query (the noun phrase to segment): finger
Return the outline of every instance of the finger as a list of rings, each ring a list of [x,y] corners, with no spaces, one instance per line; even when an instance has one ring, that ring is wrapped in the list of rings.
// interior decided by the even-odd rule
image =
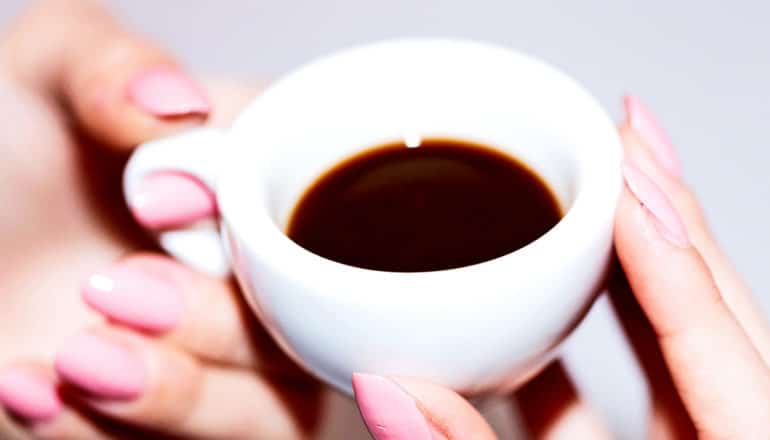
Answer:
[[[91,1],[51,0],[34,4],[15,23],[0,47],[0,54],[13,73],[32,88],[44,91],[49,99],[61,101],[71,110],[84,134],[104,145],[126,150],[144,141],[200,124],[207,118],[211,107],[204,89],[183,72],[171,56],[150,42],[123,29],[103,8]],[[187,223],[215,214],[215,198],[196,180],[179,175],[159,176],[144,186],[150,185],[136,200],[132,210],[140,222],[151,228]]]
[[[659,124],[637,97],[626,97],[625,102],[627,121],[622,124],[619,131],[625,148],[626,156],[668,194],[673,204],[681,216],[693,244],[705,261],[720,292],[725,303],[740,323],[760,353],[766,364],[770,365],[770,327],[750,290],[720,247],[710,230],[696,197],[682,182],[678,176],[678,160],[671,144]]]
[[[196,179],[179,173],[167,172],[150,176],[140,184],[129,203],[132,212],[140,224],[149,229],[165,229],[175,227],[186,226],[202,219],[213,216],[217,213],[216,199],[213,193]],[[265,87],[265,83],[254,83],[247,87],[227,81],[206,82],[206,89],[211,91],[212,99],[216,110],[212,112],[208,121],[208,125],[225,127],[230,124],[238,112]]]
[[[164,172],[148,176],[139,184],[137,190],[128,202],[135,219],[144,227],[155,230],[187,225],[214,215],[217,211],[215,195],[208,188],[195,178],[184,174],[172,172]]]
[[[685,408],[680,396],[676,391],[671,374],[666,364],[654,330],[634,297],[625,275],[620,268],[619,263],[615,263],[608,281],[608,291],[611,304],[617,315],[623,331],[629,341],[649,387],[650,399],[648,438],[657,439],[692,439],[697,438],[696,430]]]
[[[620,126],[620,133],[627,155],[668,194],[686,226],[690,239],[703,257],[726,304],[748,335],[766,363],[770,360],[770,331],[764,318],[750,291],[718,245],[693,194],[681,182],[678,160],[674,149],[664,130],[649,110],[635,97],[630,96],[625,98],[626,121]],[[613,302],[650,383],[652,394],[651,428],[660,432],[675,433],[674,438],[689,438],[692,424],[685,413],[678,395],[672,392],[673,385],[649,324],[630,294],[622,273],[617,273],[615,288],[610,288]]]
[[[10,417],[5,421],[14,427],[3,428],[3,418],[0,414],[0,431],[5,437],[12,428],[18,434],[18,438],[61,439],[81,439],[85,440],[106,438],[105,431],[96,426],[67,404],[60,394],[60,383],[51,368],[39,363],[26,362],[4,367],[0,372],[0,403]]]
[[[299,374],[299,370],[282,352],[259,324],[232,281],[206,276],[164,256],[149,254],[138,254],[124,259],[106,270],[98,272],[89,277],[83,288],[83,296],[86,303],[110,319],[127,327],[160,335],[166,343],[177,346],[204,359],[225,365],[244,367],[288,374]]]
[[[134,216],[144,227],[152,229],[162,229],[185,226],[216,214],[217,208],[214,194],[197,180],[189,176],[176,173],[159,173],[149,177],[140,184],[129,203]],[[215,110],[211,114],[207,122],[208,125],[225,127],[229,125],[243,107],[265,87],[265,83],[254,83],[247,87],[227,81],[206,82],[206,89],[210,90]]]
[[[291,394],[304,394],[302,411],[318,411],[318,384],[295,382],[295,388],[281,387],[251,372],[202,365],[193,356],[133,332],[115,327],[104,327],[81,334],[69,341],[57,355],[55,364],[57,373],[84,405],[115,420],[186,438],[239,438],[300,439],[306,437],[308,426],[301,424],[299,409],[288,404]]]
[[[627,163],[623,169],[627,187],[621,198],[616,219],[615,241],[619,257],[635,295],[655,331],[665,359],[683,401],[698,430],[705,434],[726,437],[747,433],[766,434],[763,420],[770,412],[770,378],[766,367],[749,339],[724,303],[708,268],[689,240],[687,232],[676,211],[662,191],[636,167]]]
[[[496,438],[491,428],[480,414],[466,401],[453,391],[425,382],[404,378],[388,378],[381,376],[355,373],[353,377],[353,385],[356,402],[363,418],[372,436],[377,440],[490,440]]]
[[[74,110],[78,122],[90,136],[107,145],[122,149],[131,148],[143,141],[201,123],[210,112],[210,103],[203,89],[181,69],[170,55],[146,40],[125,30],[102,8],[92,1],[51,0],[34,4],[13,26],[1,49],[14,74],[34,87],[50,90]]]
[[[555,361],[549,365],[533,379],[517,390],[513,397],[526,428],[532,439],[551,440],[582,438],[599,440],[612,438],[606,427],[595,412],[582,400],[560,361]]]

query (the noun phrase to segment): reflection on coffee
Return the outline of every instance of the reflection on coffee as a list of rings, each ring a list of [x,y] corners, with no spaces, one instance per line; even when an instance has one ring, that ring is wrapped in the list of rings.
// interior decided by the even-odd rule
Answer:
[[[454,139],[426,138],[415,148],[400,142],[377,146],[343,161],[322,175],[301,197],[288,223],[287,235],[303,248],[328,259],[353,266],[375,270],[401,272],[433,271],[467,266],[496,258],[521,248],[549,231],[562,218],[559,204],[547,185],[529,168],[514,158],[484,145]]]

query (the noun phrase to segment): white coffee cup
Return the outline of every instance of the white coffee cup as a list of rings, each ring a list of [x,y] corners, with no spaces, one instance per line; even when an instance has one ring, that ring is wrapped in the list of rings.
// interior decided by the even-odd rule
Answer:
[[[613,123],[594,98],[572,79],[540,61],[505,48],[460,40],[415,39],[384,42],[350,49],[313,62],[284,77],[253,101],[229,130],[202,129],[146,143],[135,152],[125,172],[125,194],[130,200],[142,178],[159,171],[177,171],[197,177],[216,194],[220,215],[218,225],[162,233],[160,242],[171,254],[199,268],[218,274],[233,270],[250,305],[282,348],[305,369],[349,394],[352,372],[411,376],[436,382],[470,395],[511,390],[554,357],[558,345],[582,318],[602,285],[611,251],[613,217],[620,188],[621,145]],[[322,258],[296,245],[283,232],[290,214],[302,193],[325,170],[362,149],[403,138],[416,143],[423,135],[465,139],[490,145],[525,161],[547,181],[567,214],[550,232],[520,250],[488,262],[451,270],[416,273],[381,272],[352,267]]]

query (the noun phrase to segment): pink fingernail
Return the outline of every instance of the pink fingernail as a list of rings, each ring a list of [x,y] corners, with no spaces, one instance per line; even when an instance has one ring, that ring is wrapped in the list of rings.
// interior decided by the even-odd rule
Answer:
[[[53,379],[19,367],[8,367],[0,371],[0,404],[19,417],[35,422],[51,420],[60,412],[62,405],[61,401],[56,390],[56,385]]]
[[[127,92],[129,97],[137,106],[150,113],[162,117],[192,115],[207,115],[210,111],[210,103],[203,89],[195,82],[179,71],[169,68],[158,68],[139,73],[127,84]]]
[[[676,246],[681,247],[689,247],[690,243],[686,229],[678,213],[664,193],[639,169],[630,163],[624,162],[622,166],[623,175],[628,187],[642,205],[647,209],[654,221],[656,227],[663,237]]]
[[[144,388],[146,372],[142,360],[127,348],[113,341],[88,333],[82,333],[67,343],[62,351],[57,354],[55,362],[56,371],[65,381],[98,397],[111,399],[128,400],[135,398],[140,395]]]
[[[649,110],[641,101],[638,97],[630,95],[624,98],[624,104],[628,120],[631,127],[640,134],[649,145],[654,155],[665,169],[673,175],[679,177],[681,174],[681,166],[672,143],[669,138],[666,132]]]
[[[149,228],[160,228],[180,225],[196,221],[215,214],[216,210],[216,203],[214,195],[202,184],[195,179],[182,174],[172,173],[160,173],[149,176],[143,180],[129,202],[132,212],[140,223]]]
[[[146,272],[140,268],[119,264],[105,271],[92,274],[82,288],[83,297],[86,303],[99,312],[116,321],[138,328],[155,332],[163,332],[171,329],[179,322],[184,308],[183,297],[177,286],[168,279],[164,279],[159,274]]]
[[[403,388],[393,381],[384,377],[368,374],[354,373],[352,381],[356,401],[362,416],[372,436],[377,440],[431,440],[435,438],[427,421],[417,406],[415,399],[408,394]]]

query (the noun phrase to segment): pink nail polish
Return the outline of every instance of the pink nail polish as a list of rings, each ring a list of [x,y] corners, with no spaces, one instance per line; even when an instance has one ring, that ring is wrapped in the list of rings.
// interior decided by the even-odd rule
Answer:
[[[60,412],[62,405],[57,392],[54,380],[41,374],[18,367],[8,367],[0,371],[0,404],[19,417],[35,422],[47,421],[53,418]]]
[[[393,381],[384,377],[366,374],[354,373],[352,382],[356,401],[362,416],[372,436],[377,440],[431,440],[435,438],[427,421],[417,406],[415,399],[408,394],[403,388]]]
[[[681,166],[672,143],[669,138],[666,132],[649,110],[641,101],[638,97],[629,95],[624,98],[624,104],[628,120],[631,127],[640,134],[645,141],[649,144],[653,153],[661,165],[671,174],[677,177],[681,176]]]
[[[144,388],[146,372],[142,360],[127,348],[103,337],[87,333],[83,333],[68,342],[56,356],[55,365],[56,370],[63,380],[97,397],[122,400],[130,400],[140,395]]]
[[[678,213],[664,193],[640,170],[632,164],[624,162],[622,168],[624,178],[629,189],[650,214],[655,224],[656,228],[665,239],[674,245],[680,247],[690,247],[690,242],[686,229]]]
[[[160,228],[181,225],[199,220],[216,214],[216,203],[214,195],[202,184],[195,179],[182,174],[172,173],[160,173],[146,177],[129,202],[132,212],[140,223],[146,227],[153,228]]]
[[[182,316],[184,306],[182,295],[177,286],[172,283],[170,279],[164,279],[159,274],[146,272],[140,268],[119,264],[103,272],[92,274],[82,288],[82,294],[86,303],[99,312],[114,320],[133,327],[154,332],[168,331],[176,325]]]
[[[127,92],[130,99],[140,108],[154,115],[161,117],[193,115],[207,115],[210,111],[210,103],[203,89],[188,77],[179,71],[169,68],[158,68],[139,73],[128,83]]]

